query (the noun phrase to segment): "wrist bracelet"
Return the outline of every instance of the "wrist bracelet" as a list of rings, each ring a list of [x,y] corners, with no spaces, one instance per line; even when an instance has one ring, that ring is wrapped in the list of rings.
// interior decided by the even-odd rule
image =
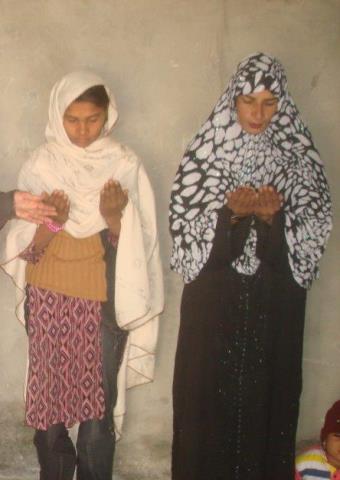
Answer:
[[[60,231],[64,229],[64,224],[58,224],[52,221],[53,222],[46,222],[45,225],[48,229],[50,231],[54,233],[58,233]]]

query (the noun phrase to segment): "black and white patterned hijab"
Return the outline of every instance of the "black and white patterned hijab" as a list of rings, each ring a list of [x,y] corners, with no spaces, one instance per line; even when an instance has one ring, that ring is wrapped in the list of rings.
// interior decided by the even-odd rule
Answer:
[[[209,258],[214,238],[219,209],[226,203],[226,192],[233,191],[242,185],[249,185],[255,188],[265,185],[273,185],[284,197],[285,233],[288,249],[289,263],[296,282],[307,289],[318,275],[318,265],[332,226],[330,196],[322,162],[314,145],[309,131],[304,124],[287,89],[287,81],[282,65],[274,58],[262,53],[256,53],[243,60],[232,77],[227,88],[210,116],[189,145],[177,172],[171,194],[170,213],[170,227],[173,238],[173,248],[171,260],[172,269],[182,274],[186,283],[195,279]],[[255,135],[245,132],[238,122],[235,106],[236,96],[259,92],[266,89],[278,98],[278,110],[265,132]],[[238,272],[251,275],[255,273],[260,262],[256,255],[256,231],[252,226],[242,254],[232,265]]]

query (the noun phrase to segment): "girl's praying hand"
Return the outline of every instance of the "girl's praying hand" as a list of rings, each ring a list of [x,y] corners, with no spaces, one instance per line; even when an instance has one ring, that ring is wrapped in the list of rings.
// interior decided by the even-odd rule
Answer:
[[[108,226],[111,231],[115,236],[119,236],[120,231],[121,223],[122,212],[126,205],[128,201],[128,196],[127,191],[123,190],[119,182],[115,181],[111,179],[105,183],[103,188],[100,194],[100,200],[99,209],[101,214],[105,220]]]

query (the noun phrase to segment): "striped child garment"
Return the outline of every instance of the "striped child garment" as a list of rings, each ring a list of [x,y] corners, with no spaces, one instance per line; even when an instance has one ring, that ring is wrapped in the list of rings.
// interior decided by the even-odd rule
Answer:
[[[321,446],[314,446],[296,457],[296,475],[295,480],[323,480],[327,479],[334,480],[340,480],[340,471],[328,463],[325,451],[323,450]]]

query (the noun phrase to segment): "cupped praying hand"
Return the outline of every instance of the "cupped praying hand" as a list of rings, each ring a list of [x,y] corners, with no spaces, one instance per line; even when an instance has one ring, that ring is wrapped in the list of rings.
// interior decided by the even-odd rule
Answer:
[[[45,204],[54,207],[56,211],[56,215],[53,218],[53,223],[64,225],[68,219],[69,215],[70,206],[70,202],[68,197],[66,193],[62,190],[55,190],[50,194],[43,193],[44,197],[43,201]]]
[[[257,201],[257,192],[253,188],[246,186],[242,186],[233,191],[226,194],[228,202],[228,206],[234,215],[242,217],[253,215],[255,210],[255,206]]]
[[[119,182],[111,179],[105,183],[103,188],[100,194],[100,201],[99,208],[100,212],[113,234],[119,235],[120,229],[120,222],[123,210],[128,202],[128,196],[127,191],[123,190]]]
[[[238,187],[235,191],[226,193],[228,207],[233,213],[233,215],[240,218],[254,215],[266,223],[271,224],[274,216],[281,208],[283,203],[283,198],[274,187],[266,185],[256,190],[254,188],[247,186]]]

